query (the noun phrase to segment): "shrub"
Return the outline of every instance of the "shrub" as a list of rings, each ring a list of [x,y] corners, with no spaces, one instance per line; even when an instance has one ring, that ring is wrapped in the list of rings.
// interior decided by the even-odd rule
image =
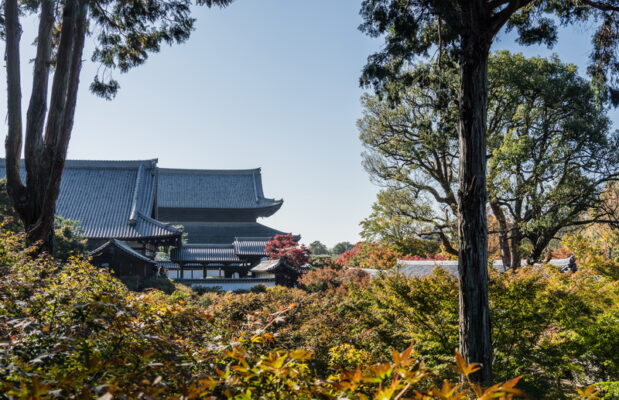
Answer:
[[[202,295],[206,293],[222,293],[224,292],[223,287],[219,286],[194,286],[196,287],[192,287],[193,291],[198,295]]]
[[[71,256],[83,256],[86,251],[87,240],[83,235],[82,231],[78,222],[58,216],[56,216],[54,220],[54,256],[61,262],[66,262]]]
[[[143,283],[143,290],[154,289],[159,290],[167,294],[172,294],[177,288],[176,284],[168,278],[164,278],[152,277],[147,279]]]
[[[330,268],[323,268],[308,272],[299,279],[299,282],[304,289],[310,292],[317,292],[337,288],[343,285],[348,286],[350,285],[361,284],[367,281],[369,277],[367,273],[359,269],[345,269],[341,270]]]
[[[334,260],[332,256],[328,255],[321,255],[317,256],[312,256],[310,260],[310,264],[313,269],[328,268],[336,269],[340,269],[343,267]]]
[[[256,285],[249,290],[250,293],[264,293],[268,290],[266,286],[262,285]]]
[[[358,242],[354,248],[343,253],[338,258],[336,263],[340,265],[355,268],[380,269],[391,269],[395,266],[398,259],[402,258],[404,254],[400,252],[394,244],[383,242]]]
[[[429,277],[412,279],[390,273],[371,280],[332,278],[341,284],[316,293],[276,286],[258,294],[208,293],[199,296],[189,288],[178,284],[170,295],[156,289],[135,294],[106,271],[75,257],[62,264],[50,258],[28,259],[13,233],[0,237],[0,257],[3,267],[0,283],[0,398],[31,399],[72,398],[112,398],[334,399],[338,398],[509,399],[519,395],[516,386],[529,392],[532,398],[565,398],[579,387],[604,380],[599,386],[611,399],[619,369],[618,355],[619,285],[589,269],[562,275],[553,270],[525,268],[514,273],[491,276],[491,301],[494,327],[497,384],[483,390],[463,378],[477,367],[466,365],[458,355],[453,369],[453,351],[457,344],[457,279],[439,269]],[[595,399],[594,388],[580,389],[580,398]],[[344,277],[359,270],[334,271]],[[524,376],[520,382],[511,378],[515,371]]]

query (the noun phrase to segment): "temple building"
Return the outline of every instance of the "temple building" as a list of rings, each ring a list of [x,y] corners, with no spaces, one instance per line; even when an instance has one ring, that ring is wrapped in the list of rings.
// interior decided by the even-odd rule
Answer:
[[[277,277],[251,271],[265,259],[265,245],[274,235],[287,233],[259,223],[257,219],[271,216],[281,208],[283,201],[264,197],[261,169],[235,170],[199,170],[158,168],[156,160],[120,161],[66,160],[57,207],[57,214],[65,218],[78,221],[93,256],[93,262],[125,273],[129,270],[140,271],[140,276],[150,277],[149,265],[161,274],[194,286],[220,286],[226,289],[248,288],[255,284],[274,285]],[[140,267],[114,266],[121,259],[126,261],[129,256]],[[0,177],[5,177],[5,160],[0,158]]]

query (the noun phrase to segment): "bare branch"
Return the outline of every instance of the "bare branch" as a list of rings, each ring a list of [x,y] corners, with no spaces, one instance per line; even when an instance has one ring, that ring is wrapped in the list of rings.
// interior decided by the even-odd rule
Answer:
[[[589,0],[580,0],[580,2],[591,7],[604,11],[619,11],[619,5],[614,5],[607,3],[599,1]]]
[[[510,0],[508,5],[496,14],[491,17],[490,27],[490,31],[492,38],[496,35],[504,25],[517,10],[525,6],[534,0]]]

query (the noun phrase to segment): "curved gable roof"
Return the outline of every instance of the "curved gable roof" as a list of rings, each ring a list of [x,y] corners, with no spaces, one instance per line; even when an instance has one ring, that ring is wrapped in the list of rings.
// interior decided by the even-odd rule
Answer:
[[[156,160],[116,161],[81,160],[66,160],[63,172],[59,196],[56,208],[57,214],[68,219],[79,221],[85,236],[91,239],[106,238],[131,239],[178,236],[182,233],[177,229],[161,223],[149,217],[152,213],[155,199],[156,179]],[[0,158],[0,176],[5,177],[5,160]],[[22,166],[22,177],[26,174]]]
[[[260,169],[236,170],[204,170],[170,169],[160,168],[157,198],[158,207],[165,208],[216,209],[248,209],[275,208],[274,212],[283,204],[282,200],[269,199],[264,196]]]

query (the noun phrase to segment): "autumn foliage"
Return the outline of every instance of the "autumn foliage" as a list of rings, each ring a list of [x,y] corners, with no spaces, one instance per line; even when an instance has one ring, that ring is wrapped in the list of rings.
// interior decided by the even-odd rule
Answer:
[[[355,268],[380,269],[392,269],[396,264],[397,260],[404,255],[393,244],[385,242],[358,242],[354,248],[341,254],[335,262],[340,265]]]
[[[300,267],[306,264],[310,261],[310,250],[296,241],[290,233],[285,235],[276,235],[272,240],[268,241],[266,246],[265,251],[270,259],[283,259],[285,262],[294,267]]]
[[[200,294],[176,284],[169,295],[155,289],[142,293],[131,292],[105,270],[95,268],[85,260],[73,258],[64,264],[50,259],[30,259],[23,256],[20,237],[4,231],[0,236],[0,298],[0,399],[137,399],[370,399],[511,399],[524,390],[532,398],[560,399],[564,398],[599,399],[598,387],[613,391],[611,378],[619,373],[617,318],[619,314],[619,289],[616,282],[585,269],[569,274],[526,268],[514,273],[491,276],[491,307],[496,348],[496,381],[485,389],[465,379],[477,367],[467,365],[454,353],[458,338],[457,279],[442,270],[420,280],[387,273],[371,279],[361,269],[315,270],[302,277],[307,290],[277,287],[250,294],[210,293]]]

